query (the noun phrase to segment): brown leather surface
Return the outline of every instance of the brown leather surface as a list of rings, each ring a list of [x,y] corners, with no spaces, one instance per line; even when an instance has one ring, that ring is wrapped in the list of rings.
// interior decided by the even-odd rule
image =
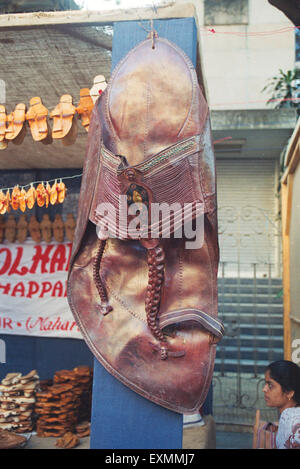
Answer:
[[[217,316],[217,283],[218,251],[215,177],[215,164],[212,146],[208,108],[197,82],[196,73],[190,61],[178,47],[164,39],[157,38],[153,50],[151,39],[144,41],[134,48],[115,69],[108,86],[95,105],[90,126],[79,204],[79,209],[68,281],[68,298],[70,306],[87,343],[93,353],[109,372],[136,392],[160,405],[181,413],[197,412],[204,401],[211,381],[214,364],[216,341],[220,339],[222,332],[214,334],[214,320]],[[160,299],[160,317],[168,349],[167,359],[161,359],[160,342],[149,329],[149,319],[145,310],[145,299],[148,293],[148,278],[147,249],[136,239],[107,239],[101,262],[100,276],[105,286],[111,311],[107,314],[101,314],[99,293],[93,277],[93,270],[99,242],[96,232],[95,208],[103,199],[104,185],[101,180],[105,170],[103,148],[112,156],[120,154],[125,156],[130,166],[155,168],[157,181],[151,173],[147,181],[155,198],[159,192],[161,199],[171,197],[193,202],[197,200],[203,203],[205,239],[201,249],[185,249],[186,239],[161,239],[160,244],[164,253],[164,277]],[[177,151],[186,140],[195,137],[198,142],[193,151],[182,155],[178,161],[174,159],[174,144]],[[118,184],[109,176],[106,189],[118,192]],[[156,169],[157,154],[163,154],[165,165]],[[172,150],[169,158],[167,149]]]

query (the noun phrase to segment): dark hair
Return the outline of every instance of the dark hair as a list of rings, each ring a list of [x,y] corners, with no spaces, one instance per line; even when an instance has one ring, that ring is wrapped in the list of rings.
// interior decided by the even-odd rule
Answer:
[[[266,369],[266,371],[269,371],[272,379],[273,379],[281,385],[283,392],[294,391],[294,395],[293,398],[298,405],[300,405],[300,367],[295,363],[291,361],[285,360],[280,360],[270,363]]]

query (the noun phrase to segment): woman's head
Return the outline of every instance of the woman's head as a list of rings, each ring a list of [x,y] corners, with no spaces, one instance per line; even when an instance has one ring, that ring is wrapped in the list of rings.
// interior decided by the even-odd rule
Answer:
[[[293,362],[285,360],[282,360],[271,363],[266,369],[265,374],[265,384],[263,391],[265,396],[266,404],[271,407],[276,407],[281,411],[285,408],[297,405],[300,405],[300,367]]]

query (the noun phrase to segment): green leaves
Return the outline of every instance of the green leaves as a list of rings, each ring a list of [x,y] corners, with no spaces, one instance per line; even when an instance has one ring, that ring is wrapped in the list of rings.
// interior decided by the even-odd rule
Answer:
[[[292,70],[289,70],[285,72],[280,68],[278,75],[270,78],[266,85],[262,90],[262,92],[267,92],[272,93],[266,104],[275,103],[275,108],[290,107],[295,107],[300,108],[300,101],[296,94],[298,90],[300,91],[299,83],[300,75],[300,71],[296,69]]]

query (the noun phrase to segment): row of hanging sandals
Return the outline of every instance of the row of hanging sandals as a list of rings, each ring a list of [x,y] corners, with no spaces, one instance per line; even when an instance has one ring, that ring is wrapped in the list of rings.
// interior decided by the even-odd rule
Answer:
[[[73,97],[69,94],[65,94],[61,96],[59,104],[49,113],[48,109],[44,106],[40,97],[33,97],[30,101],[30,107],[26,111],[26,105],[22,103],[17,104],[14,111],[7,115],[5,105],[0,105],[0,150],[6,149],[10,141],[17,145],[22,143],[26,134],[26,123],[28,123],[33,140],[39,142],[46,144],[52,143],[53,139],[60,139],[64,145],[70,145],[75,142],[77,135],[77,116],[78,116],[84,128],[88,131],[92,110],[97,99],[105,89],[107,85],[104,75],[99,75],[94,78],[94,83],[92,88],[82,88],[80,91],[80,100],[77,107],[73,104]],[[48,121],[48,115],[53,121],[53,126],[51,131]]]
[[[49,204],[54,205],[63,203],[65,199],[67,191],[65,184],[61,180],[58,183],[56,179],[54,183],[51,187],[48,181],[45,186],[43,181],[38,184],[37,188],[34,187],[32,182],[27,192],[24,187],[20,188],[17,184],[12,190],[12,194],[8,188],[5,193],[1,188],[0,193],[0,215],[4,215],[6,212],[10,212],[11,209],[16,210],[20,209],[23,213],[27,209],[32,209],[36,202],[39,207],[44,207],[48,208]]]

